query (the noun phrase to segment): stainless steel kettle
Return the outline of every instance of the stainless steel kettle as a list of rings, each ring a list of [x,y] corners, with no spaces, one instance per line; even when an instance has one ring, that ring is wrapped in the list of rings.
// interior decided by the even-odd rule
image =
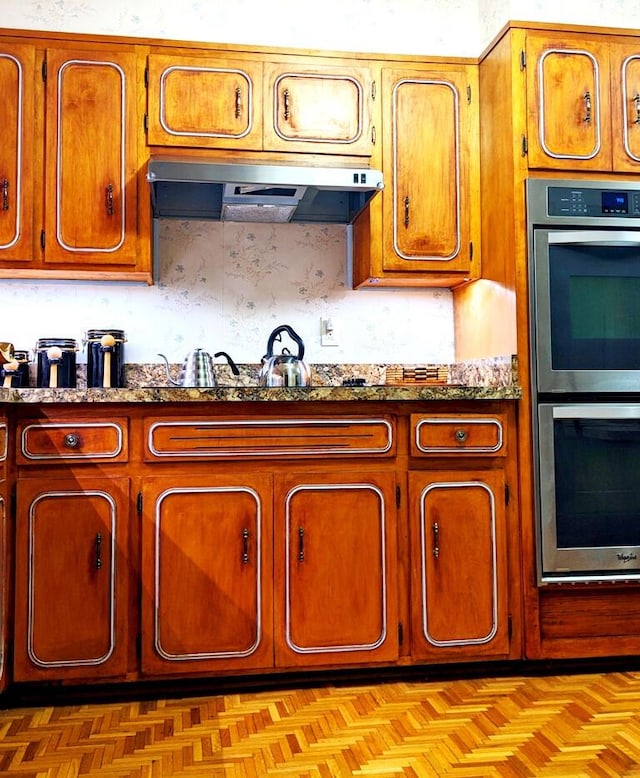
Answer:
[[[259,376],[259,385],[265,387],[280,387],[311,386],[311,372],[303,360],[304,352],[304,344],[299,335],[288,325],[280,325],[269,336],[266,355],[262,359],[262,364]],[[281,341],[283,332],[287,333],[292,340],[297,344],[298,352],[295,357],[285,346],[280,355],[273,355],[273,349],[276,340]]]
[[[179,381],[173,380],[170,375],[168,358],[163,354],[157,354],[165,360],[167,380],[174,386],[187,387],[217,387],[213,358],[209,353],[200,348],[196,348],[187,355],[180,370]],[[239,376],[239,370],[234,362],[226,352],[221,351],[215,353],[214,357],[224,356],[228,363],[234,375]]]

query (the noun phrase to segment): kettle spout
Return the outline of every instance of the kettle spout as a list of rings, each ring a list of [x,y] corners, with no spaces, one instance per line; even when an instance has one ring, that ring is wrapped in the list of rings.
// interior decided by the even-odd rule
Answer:
[[[169,370],[169,363],[167,358],[164,354],[158,353],[158,356],[164,359],[165,363],[166,376],[169,383],[175,386],[181,386],[181,384],[171,378]]]

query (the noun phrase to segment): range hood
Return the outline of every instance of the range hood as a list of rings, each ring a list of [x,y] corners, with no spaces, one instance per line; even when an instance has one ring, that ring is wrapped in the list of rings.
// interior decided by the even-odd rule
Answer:
[[[383,186],[382,172],[364,167],[318,167],[271,163],[265,164],[221,162],[195,157],[152,157],[148,163],[147,178],[151,187],[152,212],[155,219],[169,218],[255,222],[289,222],[351,224]]]

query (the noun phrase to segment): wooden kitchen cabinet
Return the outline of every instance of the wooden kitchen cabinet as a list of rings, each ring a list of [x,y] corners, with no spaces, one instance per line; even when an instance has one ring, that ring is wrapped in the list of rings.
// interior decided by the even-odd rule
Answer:
[[[105,278],[151,281],[150,230],[147,187],[140,172],[144,135],[138,123],[141,65],[135,46],[78,48],[49,46],[47,40],[21,44],[3,40],[0,44],[0,74],[5,112],[12,129],[0,155],[3,208],[0,218],[0,277],[45,278]]]
[[[134,637],[130,635],[129,581],[135,568],[134,554],[130,552],[130,479],[125,473],[129,455],[127,418],[118,416],[104,422],[88,414],[59,414],[23,419],[17,424],[15,454],[17,468],[14,673],[15,681],[125,678]]]
[[[385,188],[355,224],[354,286],[454,286],[466,279],[479,276],[479,98],[476,67],[472,65],[443,65],[430,67],[382,67],[382,164]]]
[[[398,657],[398,579],[395,474],[380,472],[359,472],[348,473],[298,473],[276,479],[274,554],[276,588],[275,603],[276,665],[280,667],[364,663],[395,661]]]
[[[7,417],[0,413],[0,692],[5,691],[11,681],[12,671],[10,664],[10,643],[12,635],[13,610],[12,605],[12,558],[13,536],[10,525],[9,516],[9,508],[12,488],[8,479],[8,440],[9,434]]]
[[[35,99],[34,79],[35,71],[35,49],[33,45],[0,41],[0,107],[3,118],[2,142],[0,148],[0,267],[33,255],[33,186]]]
[[[511,653],[510,580],[508,562],[509,533],[507,523],[508,490],[505,469],[507,446],[505,416],[447,415],[428,416],[413,415],[411,419],[413,464],[409,473],[409,504],[411,571],[412,657],[417,660],[458,661],[462,658],[507,658]]]
[[[148,57],[148,141],[149,145],[256,150],[262,147],[262,65],[261,61],[233,59],[225,56],[215,57],[177,55],[153,53]]]
[[[127,653],[130,642],[127,598],[128,558],[127,535],[129,503],[129,480],[125,478],[50,477],[19,478],[17,492],[15,637],[14,642],[14,677],[16,681],[93,678],[124,678],[127,668]]]
[[[196,477],[177,474],[145,479],[143,490],[142,565],[142,670],[144,674],[179,674],[265,668],[273,667],[272,610],[272,493],[270,477],[251,474],[215,475]]]
[[[150,53],[148,67],[148,144],[154,146],[173,146],[250,151],[322,153],[346,155],[371,155],[373,147],[372,105],[374,98],[373,78],[368,68],[348,63],[338,66],[311,58],[274,61],[255,53],[249,56],[223,54],[213,51],[197,55]]]
[[[376,92],[373,75],[369,68],[350,63],[336,66],[324,63],[307,64],[267,61],[265,66],[264,109],[264,149],[268,151],[286,151],[371,156],[374,148],[375,134],[373,108]]]
[[[640,44],[632,39],[610,35],[568,35],[550,32],[529,32],[526,36],[527,127],[528,163],[530,168],[573,170],[637,172],[640,159]]]

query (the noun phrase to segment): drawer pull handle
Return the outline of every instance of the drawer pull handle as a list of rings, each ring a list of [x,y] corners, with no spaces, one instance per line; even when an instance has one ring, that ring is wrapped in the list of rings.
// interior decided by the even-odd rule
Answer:
[[[65,447],[73,449],[79,447],[80,443],[80,436],[75,433],[68,433],[64,438],[64,443]]]
[[[588,90],[583,97],[585,105],[585,115],[583,120],[586,124],[591,122],[592,105],[591,100],[591,95]]]
[[[240,87],[235,87],[235,118],[238,119],[240,118],[242,111],[242,95]]]
[[[288,122],[291,116],[290,103],[290,94],[288,89],[283,89],[283,101],[284,105],[283,116],[284,121]]]
[[[304,546],[304,528],[300,527],[298,530],[298,562],[304,562],[305,557]]]
[[[247,528],[243,528],[242,533],[242,547],[243,545],[242,562],[244,564],[249,564],[249,532]]]
[[[434,522],[432,526],[433,544],[433,557],[437,559],[439,556],[440,551],[439,546],[439,526],[437,522]]]
[[[102,545],[102,537],[101,533],[97,533],[95,541],[95,549],[96,553],[95,564],[96,569],[101,569],[102,565],[101,551]]]
[[[106,208],[106,212],[108,216],[113,216],[115,211],[114,204],[114,189],[113,184],[109,183],[105,188]]]
[[[459,428],[455,432],[455,438],[457,442],[462,443],[466,442],[468,437],[468,433],[466,429]]]
[[[405,196],[403,201],[404,207],[404,227],[408,229],[410,222],[410,198],[407,196]]]
[[[2,211],[9,211],[9,182],[7,178],[2,178]]]
[[[640,124],[640,93],[636,93],[633,99],[635,106],[636,117],[633,124]]]

